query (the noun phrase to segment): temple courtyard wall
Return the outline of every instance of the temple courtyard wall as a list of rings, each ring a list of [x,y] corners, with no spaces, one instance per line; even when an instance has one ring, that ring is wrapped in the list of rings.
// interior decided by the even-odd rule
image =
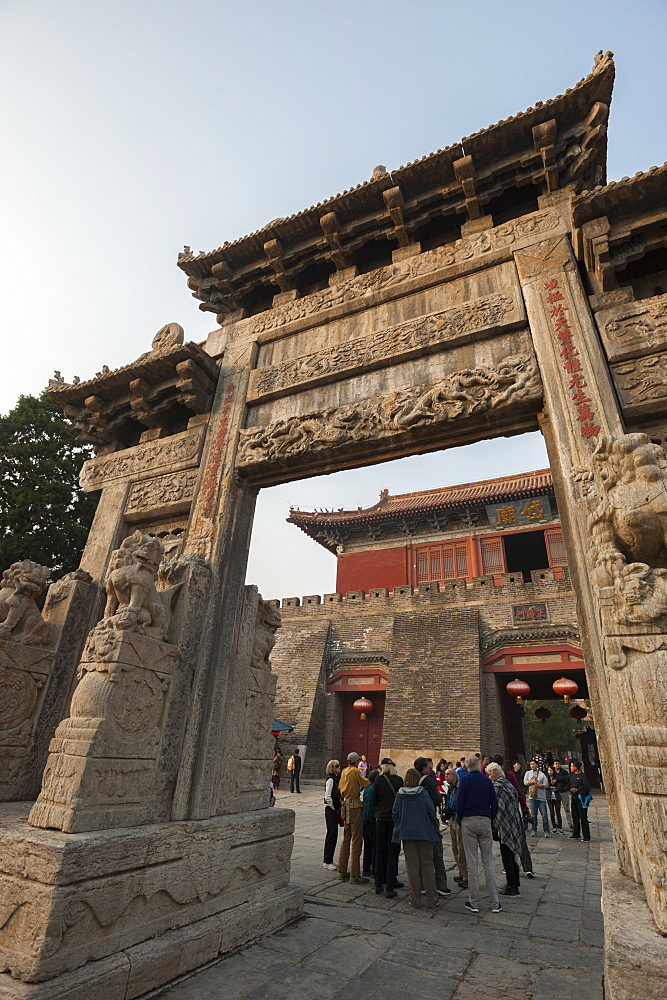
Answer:
[[[406,765],[422,752],[434,758],[457,759],[466,752],[487,751],[510,755],[503,719],[504,706],[494,676],[481,669],[486,646],[501,633],[506,644],[553,643],[558,636],[578,636],[575,598],[567,568],[535,570],[529,583],[519,574],[511,573],[477,578],[471,585],[460,579],[443,585],[430,583],[417,590],[410,586],[359,591],[281,600],[282,625],[272,656],[272,667],[277,676],[276,716],[296,728],[283,741],[285,746],[305,746],[304,776],[321,776],[329,759],[342,757],[342,707],[340,694],[326,688],[334,672],[342,665],[359,663],[359,673],[369,673],[375,665],[383,665],[387,675],[385,712],[380,755],[390,755],[399,765]],[[513,608],[537,602],[545,604],[545,619],[534,625],[513,625]]]

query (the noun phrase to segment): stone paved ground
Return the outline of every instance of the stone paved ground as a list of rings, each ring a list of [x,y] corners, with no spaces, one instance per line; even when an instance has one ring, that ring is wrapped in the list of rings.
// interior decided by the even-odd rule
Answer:
[[[590,812],[593,843],[585,844],[560,836],[529,838],[536,879],[522,878],[521,897],[503,899],[504,912],[493,915],[483,893],[479,916],[464,909],[466,896],[449,877],[454,892],[436,912],[410,912],[403,889],[395,901],[374,894],[374,886],[355,886],[338,882],[335,875],[322,868],[324,829],[322,788],[312,785],[299,796],[280,790],[277,804],[296,808],[296,831],[291,880],[306,892],[305,919],[159,993],[169,1000],[378,1000],[579,1000],[602,1000],[602,922],[600,906],[599,842],[611,839],[605,797],[597,795]],[[444,838],[447,870],[454,867],[447,831]],[[504,885],[500,857],[495,859],[498,887]]]

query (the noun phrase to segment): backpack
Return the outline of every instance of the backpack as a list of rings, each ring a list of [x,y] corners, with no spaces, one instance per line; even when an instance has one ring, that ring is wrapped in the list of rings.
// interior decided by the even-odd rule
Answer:
[[[287,770],[289,771],[293,771],[294,767],[294,757],[290,756],[287,763]]]

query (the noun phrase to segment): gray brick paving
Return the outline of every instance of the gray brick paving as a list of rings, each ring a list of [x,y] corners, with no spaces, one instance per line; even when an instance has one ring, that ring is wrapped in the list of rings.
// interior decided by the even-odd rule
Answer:
[[[302,796],[278,791],[278,806],[295,807],[297,818],[291,883],[303,888],[306,898],[304,919],[161,992],[169,1000],[307,1000],[571,1000],[602,1000],[602,920],[600,910],[599,843],[611,839],[605,797],[596,795],[590,817],[593,840],[589,845],[560,836],[529,838],[536,879],[522,878],[521,897],[503,899],[504,912],[493,915],[483,893],[479,916],[468,912],[463,905],[467,895],[449,877],[453,893],[434,914],[426,909],[413,913],[407,905],[406,889],[394,901],[374,894],[374,887],[343,884],[321,866],[324,829],[321,787],[305,783]],[[454,869],[448,832],[444,832],[445,856],[448,870]],[[500,857],[496,857],[496,880],[504,885]]]

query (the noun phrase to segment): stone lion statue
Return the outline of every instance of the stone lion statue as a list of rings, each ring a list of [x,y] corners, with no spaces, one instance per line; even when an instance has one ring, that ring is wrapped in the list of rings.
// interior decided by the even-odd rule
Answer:
[[[0,639],[10,639],[30,645],[45,645],[48,641],[50,633],[49,624],[43,619],[35,601],[45,588],[50,570],[28,559],[14,563],[3,573],[0,588]]]
[[[251,666],[256,669],[271,669],[270,655],[276,642],[275,634],[281,626],[281,613],[271,602],[263,600],[260,595],[259,599],[251,660]]]
[[[137,530],[123,541],[120,547],[112,555],[107,575],[106,588],[107,599],[103,623],[105,627],[134,631],[159,639],[164,639],[167,626],[167,612],[161,596],[157,591],[155,581],[164,550],[161,540]]]

